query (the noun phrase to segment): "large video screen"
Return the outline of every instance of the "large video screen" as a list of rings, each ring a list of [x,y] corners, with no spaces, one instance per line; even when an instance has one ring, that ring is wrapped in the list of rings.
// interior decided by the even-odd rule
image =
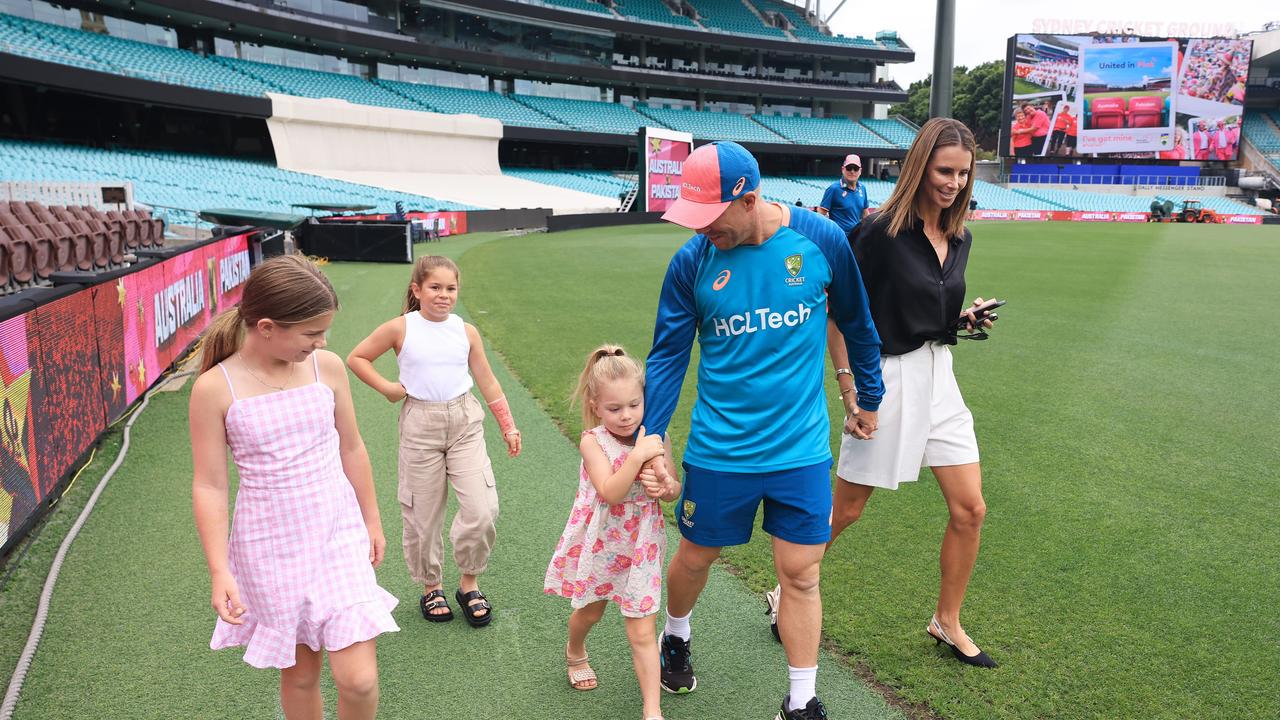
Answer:
[[[640,164],[639,173],[643,195],[644,210],[648,212],[660,211],[664,212],[678,199],[681,185],[683,164],[692,151],[693,139],[692,134],[663,128],[645,127],[638,131],[640,142]]]
[[[1072,36],[1028,34],[1010,38],[1000,154],[1017,157],[1083,157],[1160,159],[1172,161],[1232,161],[1238,154],[1252,44],[1251,39],[1155,38],[1132,36]]]

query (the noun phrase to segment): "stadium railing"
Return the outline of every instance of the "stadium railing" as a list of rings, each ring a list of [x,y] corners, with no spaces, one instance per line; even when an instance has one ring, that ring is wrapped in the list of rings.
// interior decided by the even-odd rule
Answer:
[[[1112,185],[1155,188],[1226,187],[1226,178],[1218,176],[1198,177],[1191,177],[1163,174],[1139,175],[1119,175],[1111,174],[1056,176],[1012,173],[999,177],[999,183],[1023,185]]]

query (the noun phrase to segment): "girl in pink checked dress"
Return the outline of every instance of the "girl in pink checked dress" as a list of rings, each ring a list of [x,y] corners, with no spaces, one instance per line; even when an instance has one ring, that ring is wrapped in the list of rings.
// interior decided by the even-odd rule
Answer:
[[[544,592],[572,599],[566,653],[569,682],[576,691],[596,688],[596,675],[589,665],[584,641],[591,628],[600,620],[609,601],[617,603],[623,616],[642,697],[644,719],[661,718],[659,667],[654,618],[661,598],[661,579],[665,556],[665,525],[659,500],[674,501],[682,489],[669,470],[671,462],[660,436],[646,435],[643,426],[643,370],[621,347],[605,345],[592,352],[581,375],[573,399],[581,404],[585,428],[580,445],[582,461],[575,503],[545,576]]]
[[[320,720],[323,716],[319,677],[325,650],[338,693],[337,717],[343,720],[372,719],[377,711],[378,689],[375,636],[399,629],[390,615],[397,599],[377,585],[374,573],[385,546],[368,457],[357,427],[344,363],[337,356],[322,349],[338,303],[331,284],[313,264],[299,256],[282,256],[262,263],[248,276],[241,305],[219,317],[203,341],[202,373],[192,388],[189,419],[194,463],[193,510],[211,576],[213,607],[218,616],[210,648],[245,646],[244,661],[257,668],[280,668],[280,704],[287,720]],[[228,447],[240,474],[233,522],[228,538]]]

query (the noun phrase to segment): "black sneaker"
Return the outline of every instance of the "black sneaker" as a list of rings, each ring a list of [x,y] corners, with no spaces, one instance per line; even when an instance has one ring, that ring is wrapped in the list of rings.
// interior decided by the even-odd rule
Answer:
[[[672,693],[683,694],[696,690],[697,683],[690,660],[690,642],[672,635],[663,634],[660,642],[661,684],[664,690]]]
[[[775,720],[826,720],[827,716],[823,703],[815,696],[803,707],[792,710],[787,710],[789,703],[789,693],[782,703],[780,711],[776,716]]]

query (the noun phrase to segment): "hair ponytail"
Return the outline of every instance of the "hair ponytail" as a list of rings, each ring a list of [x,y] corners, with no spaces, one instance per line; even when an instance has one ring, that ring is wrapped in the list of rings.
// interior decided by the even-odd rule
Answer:
[[[602,383],[620,379],[634,378],[643,388],[644,382],[644,371],[640,364],[620,346],[615,344],[605,344],[592,351],[589,355],[570,400],[570,408],[575,404],[580,404],[584,428],[591,428],[600,424],[600,418],[596,415],[594,405]]]
[[[245,283],[239,305],[219,315],[205,332],[202,342],[201,373],[207,371],[240,349],[245,328],[255,326],[259,320],[268,319],[283,327],[309,321],[338,309],[338,298],[330,282],[314,263],[299,255],[282,255],[263,262],[253,269]]]
[[[414,292],[414,284],[420,288],[432,271],[439,268],[444,268],[453,272],[456,280],[460,285],[460,271],[456,263],[447,257],[435,255],[421,256],[415,263],[411,278],[411,283],[407,289],[405,302],[403,308],[404,313],[420,311],[420,304]]]
[[[219,314],[205,333],[201,346],[200,372],[202,373],[212,368],[239,350],[243,335],[243,321],[239,306]]]

